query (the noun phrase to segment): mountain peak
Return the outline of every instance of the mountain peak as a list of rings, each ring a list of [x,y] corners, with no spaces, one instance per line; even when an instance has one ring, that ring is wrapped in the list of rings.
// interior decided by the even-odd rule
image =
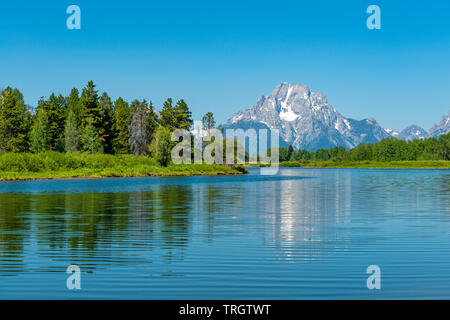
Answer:
[[[390,136],[374,119],[358,121],[344,117],[333,108],[327,101],[326,97],[323,93],[311,91],[306,85],[283,82],[275,87],[270,96],[262,96],[251,109],[235,113],[225,126],[229,128],[259,128],[264,127],[272,129],[276,128],[280,130],[281,144],[292,145],[296,148],[314,149],[333,147],[337,145],[351,148],[363,143],[375,142]]]
[[[421,127],[417,125],[412,125],[401,131],[401,132],[398,136],[398,138],[404,140],[409,141],[417,139],[422,139],[428,138],[428,133]]]
[[[429,131],[429,135],[436,138],[441,135],[446,134],[450,132],[450,111],[449,109],[448,115],[444,115],[441,119],[440,122],[435,124]]]

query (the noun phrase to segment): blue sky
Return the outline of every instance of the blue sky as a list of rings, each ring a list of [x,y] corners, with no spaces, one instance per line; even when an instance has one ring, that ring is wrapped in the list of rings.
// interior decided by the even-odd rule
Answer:
[[[225,122],[235,111],[250,108],[260,95],[268,95],[277,84],[284,81],[304,84],[327,95],[329,102],[343,115],[358,119],[373,117],[383,126],[401,129],[413,123],[428,128],[450,110],[450,1],[401,1],[320,1],[237,1],[233,0],[221,1],[108,1],[52,1],[3,2],[0,14],[0,87],[15,86],[23,92],[27,103],[34,105],[41,96],[47,96],[52,92],[67,94],[72,87],[82,88],[88,80],[94,80],[100,91],[106,91],[114,98],[121,96],[127,99],[146,98],[159,107],[167,97],[184,98],[189,104],[196,120],[209,111],[214,112],[218,121]],[[80,6],[82,14],[82,30],[66,29],[66,8],[73,3]],[[366,25],[366,8],[373,3],[381,7],[382,30],[367,30]]]

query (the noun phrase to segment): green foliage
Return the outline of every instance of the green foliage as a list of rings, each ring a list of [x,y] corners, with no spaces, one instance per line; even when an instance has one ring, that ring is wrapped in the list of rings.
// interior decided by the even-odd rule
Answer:
[[[34,118],[33,124],[31,132],[31,151],[36,152],[41,152],[45,151],[49,149],[49,125],[48,118],[44,109],[39,109]]]
[[[70,93],[69,97],[66,98],[67,104],[67,114],[71,113],[72,111],[74,115],[77,122],[77,125],[80,126],[81,124],[82,114],[82,110],[79,96],[79,92],[77,88],[73,88]]]
[[[216,124],[213,113],[212,112],[208,112],[203,116],[202,121],[203,128],[204,130],[208,130],[214,128]]]
[[[24,103],[22,95],[19,90],[8,87],[8,88],[1,92],[0,101],[0,152],[23,152],[28,150],[29,146],[29,135],[31,124],[31,116]]]
[[[175,108],[176,126],[174,126],[178,129],[186,129],[186,130],[190,129],[193,123],[192,116],[188,106],[185,101],[182,99],[177,102]]]
[[[65,118],[66,114],[67,104],[65,98],[61,95],[57,96],[53,93],[48,100],[42,99],[38,102],[37,113],[41,110],[45,112],[48,120],[48,142],[50,150],[55,150],[62,151],[63,147],[63,137],[61,133],[64,132]]]
[[[306,150],[290,150],[286,148],[279,148],[280,162],[291,161],[332,161],[336,162],[343,161],[376,161],[380,162],[403,161],[445,160],[450,160],[450,133],[439,136],[439,139],[434,138],[430,138],[422,140],[405,141],[392,138],[385,139],[375,144],[362,144],[355,148],[348,150],[342,147],[336,147],[328,149],[320,149],[314,152]]]
[[[159,123],[161,126],[168,127],[172,132],[176,129],[184,129],[188,130],[193,124],[192,115],[186,102],[182,99],[177,102],[175,106],[173,106],[173,102],[171,98],[168,98],[164,103],[160,115]]]
[[[80,134],[79,127],[76,115],[72,110],[70,110],[67,119],[65,129],[65,151],[71,153],[76,152],[80,150]]]
[[[101,118],[98,130],[99,136],[103,149],[105,153],[114,154],[114,142],[116,133],[115,130],[115,120],[113,106],[112,102],[110,98],[106,92],[102,94],[99,105]]]
[[[173,103],[171,98],[169,98],[164,102],[162,110],[160,112],[160,117],[158,121],[161,127],[162,126],[171,128],[173,131],[176,127],[176,123],[175,108],[173,107]]]
[[[96,128],[91,122],[88,122],[84,130],[81,140],[83,147],[83,151],[89,153],[93,154],[96,153],[103,153],[103,146],[100,140],[100,137]]]
[[[0,154],[0,180],[20,180],[54,178],[81,177],[124,177],[147,176],[174,176],[197,175],[240,174],[246,168],[229,168],[219,165],[170,165],[166,167],[161,167],[156,160],[148,157],[129,155],[88,154],[84,153],[69,153],[65,154],[52,151],[36,154],[24,153],[6,153]]]
[[[114,121],[115,128],[115,132],[114,147],[116,152],[121,154],[130,153],[130,146],[129,142],[130,136],[131,113],[131,109],[128,103],[120,97],[115,101],[115,123]]]
[[[86,87],[82,91],[82,93],[79,102],[82,126],[84,128],[90,123],[96,128],[100,127],[102,122],[101,115],[101,110],[99,105],[99,101],[98,92],[95,88],[93,81],[89,81]]]
[[[153,140],[150,146],[150,151],[153,158],[157,160],[160,165],[165,167],[169,164],[171,157],[171,151],[175,144],[175,142],[171,142],[171,137],[172,133],[169,127],[158,127],[155,132]]]

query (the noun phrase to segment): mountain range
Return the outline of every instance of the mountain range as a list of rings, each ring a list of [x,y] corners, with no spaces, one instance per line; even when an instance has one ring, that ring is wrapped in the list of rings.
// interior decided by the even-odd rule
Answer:
[[[440,122],[434,125],[428,132],[416,125],[412,125],[400,132],[380,126],[374,118],[357,120],[345,117],[333,108],[328,102],[326,97],[323,93],[311,91],[307,86],[299,84],[292,84],[284,82],[278,85],[269,96],[261,96],[250,109],[237,112],[225,123],[224,128],[241,128],[245,130],[249,128],[280,129],[280,146],[292,145],[295,149],[303,149],[314,150],[338,146],[342,146],[349,149],[357,146],[362,143],[374,143],[386,138],[393,137],[404,140],[423,139],[429,137],[435,137],[450,132],[450,113],[442,118]]]

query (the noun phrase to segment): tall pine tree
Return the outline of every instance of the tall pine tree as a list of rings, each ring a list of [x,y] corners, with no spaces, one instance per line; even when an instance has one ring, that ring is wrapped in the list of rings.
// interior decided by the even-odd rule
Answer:
[[[118,98],[115,103],[115,136],[114,143],[115,151],[121,154],[125,154],[130,152],[130,146],[129,142],[130,136],[131,112],[131,109],[128,103],[121,98]]]
[[[24,104],[23,97],[19,90],[8,87],[2,91],[0,99],[0,152],[26,152],[29,148],[29,131],[31,124],[31,115]]]
[[[76,115],[75,114],[73,110],[69,110],[66,122],[65,129],[65,148],[66,152],[70,152],[71,153],[75,152],[80,151],[80,133],[79,126]]]
[[[48,120],[48,139],[49,147],[51,150],[64,151],[64,138],[63,133],[64,131],[67,103],[65,99],[62,95],[57,96],[53,93],[48,100],[41,99],[38,104],[37,111],[38,112],[41,110],[45,112]]]
[[[113,105],[111,99],[105,91],[101,97],[99,106],[100,108],[100,113],[101,119],[98,129],[99,134],[100,138],[100,142],[102,143],[103,147],[105,153],[114,154],[114,146],[115,130],[114,121],[115,121]]]
[[[48,118],[45,111],[43,109],[39,109],[34,117],[33,122],[31,133],[31,151],[36,152],[43,152],[49,149],[49,125]]]
[[[182,129],[189,130],[191,127],[193,123],[192,116],[192,114],[186,102],[182,99],[177,102],[177,103],[175,107],[175,115],[176,123],[175,127],[178,129]]]
[[[173,130],[176,128],[177,122],[176,114],[172,99],[170,98],[169,98],[164,102],[162,110],[160,112],[159,124],[162,126],[167,127]]]
[[[93,81],[89,81],[86,87],[83,88],[79,103],[80,111],[82,119],[81,124],[84,129],[90,122],[95,128],[99,128],[101,124],[101,113],[99,104],[99,100],[98,91],[95,89],[96,87]]]

